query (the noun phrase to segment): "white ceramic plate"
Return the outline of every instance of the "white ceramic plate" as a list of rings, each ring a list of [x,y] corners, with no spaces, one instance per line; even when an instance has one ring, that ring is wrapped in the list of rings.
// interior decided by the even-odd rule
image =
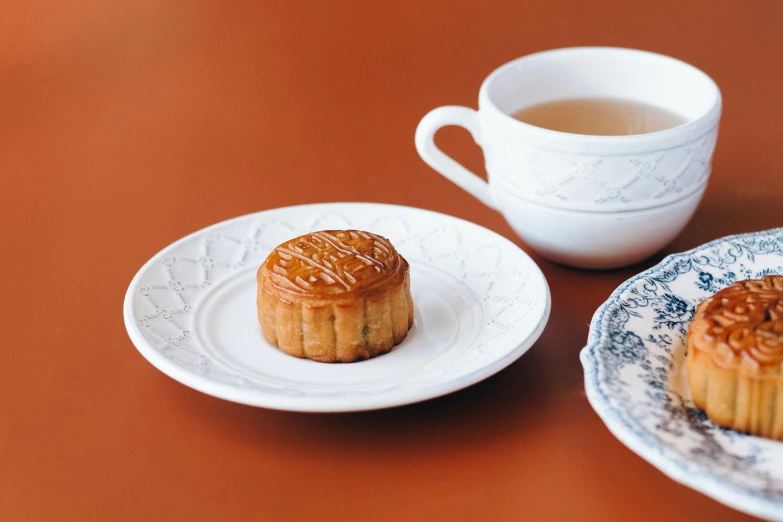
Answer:
[[[165,248],[144,265],[131,282],[124,303],[125,324],[132,341],[144,357],[162,372],[190,387],[213,396],[245,404],[285,410],[324,412],[367,410],[395,406],[433,398],[469,386],[501,370],[525,353],[541,334],[549,315],[550,297],[546,280],[534,262],[510,241],[478,225],[438,213],[408,207],[362,203],[312,204],[265,211],[222,222],[190,235]],[[361,229],[387,236],[411,265],[411,287],[415,311],[414,324],[405,341],[388,354],[370,360],[349,364],[324,364],[289,356],[263,340],[257,320],[255,271],[262,261],[279,243],[302,234],[323,229]]]
[[[596,311],[591,324],[588,344],[581,353],[588,399],[612,432],[627,446],[671,477],[730,506],[757,516],[783,521],[783,443],[741,434],[715,426],[692,402],[684,366],[687,327],[699,302],[737,280],[757,278],[769,274],[783,274],[783,228],[769,231],[729,237],[712,242],[685,253],[669,256],[658,265],[628,280]]]

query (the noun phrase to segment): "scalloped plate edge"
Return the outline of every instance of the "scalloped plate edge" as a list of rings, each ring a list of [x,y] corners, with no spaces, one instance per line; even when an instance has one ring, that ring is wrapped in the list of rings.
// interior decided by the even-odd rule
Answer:
[[[650,445],[633,432],[619,410],[609,404],[608,398],[604,397],[599,389],[598,360],[595,352],[600,347],[606,336],[603,330],[603,317],[626,290],[637,281],[663,269],[677,260],[691,256],[695,253],[730,240],[783,233],[783,227],[763,231],[725,236],[683,252],[672,254],[664,258],[661,262],[623,282],[596,311],[591,320],[587,344],[580,352],[580,360],[584,369],[585,390],[588,401],[612,434],[623,444],[672,479],[732,508],[755,516],[772,520],[783,521],[783,504],[757,497],[740,489],[732,487],[715,477],[705,473],[688,462],[670,454],[664,446],[655,447]]]

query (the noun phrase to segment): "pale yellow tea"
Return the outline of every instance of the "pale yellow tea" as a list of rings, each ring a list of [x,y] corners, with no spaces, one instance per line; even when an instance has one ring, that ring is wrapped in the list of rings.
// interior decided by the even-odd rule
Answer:
[[[516,119],[541,128],[576,134],[612,136],[642,134],[661,131],[684,124],[687,120],[683,117],[666,109],[635,101],[609,98],[574,98],[546,102],[522,108],[511,115]]]

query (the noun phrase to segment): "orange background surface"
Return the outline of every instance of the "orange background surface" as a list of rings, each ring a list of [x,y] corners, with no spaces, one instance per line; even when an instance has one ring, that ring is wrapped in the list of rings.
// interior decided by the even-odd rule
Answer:
[[[538,50],[577,45],[613,45],[640,48],[676,56],[707,71],[723,89],[724,113],[711,184],[692,222],[666,252],[682,251],[721,236],[783,225],[783,96],[783,4],[779,0],[509,1],[192,1],[128,0],[45,3],[10,0],[0,17],[0,208],[2,224],[0,327],[0,521],[107,520],[431,520],[669,520],[741,520],[749,518],[670,480],[615,440],[586,402],[578,353],[585,341],[591,314],[618,284],[663,257],[621,271],[587,272],[556,266],[534,255],[551,285],[553,307],[548,329],[527,355],[493,378],[449,397],[387,411],[340,415],[292,414],[237,405],[200,394],[166,377],[141,358],[124,332],[121,301],[132,276],[148,258],[175,239],[220,220],[273,207],[325,201],[378,201],[422,207],[469,219],[521,243],[500,216],[429,169],[417,156],[412,140],[417,121],[430,109],[443,104],[475,105],[480,82],[493,68],[509,60]],[[440,132],[437,143],[475,170],[482,171],[481,153],[465,131],[451,128]]]

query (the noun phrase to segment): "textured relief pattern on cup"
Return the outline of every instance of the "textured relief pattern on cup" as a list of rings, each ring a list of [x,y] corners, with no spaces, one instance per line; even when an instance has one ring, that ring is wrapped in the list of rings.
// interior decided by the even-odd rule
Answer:
[[[484,150],[493,182],[516,196],[543,204],[565,208],[595,208],[601,210],[626,210],[653,207],[673,202],[694,192],[703,186],[710,174],[711,160],[717,137],[717,127],[706,135],[683,146],[641,154],[625,155],[599,155],[571,154],[547,150],[513,141],[509,136],[489,131],[484,142]]]

